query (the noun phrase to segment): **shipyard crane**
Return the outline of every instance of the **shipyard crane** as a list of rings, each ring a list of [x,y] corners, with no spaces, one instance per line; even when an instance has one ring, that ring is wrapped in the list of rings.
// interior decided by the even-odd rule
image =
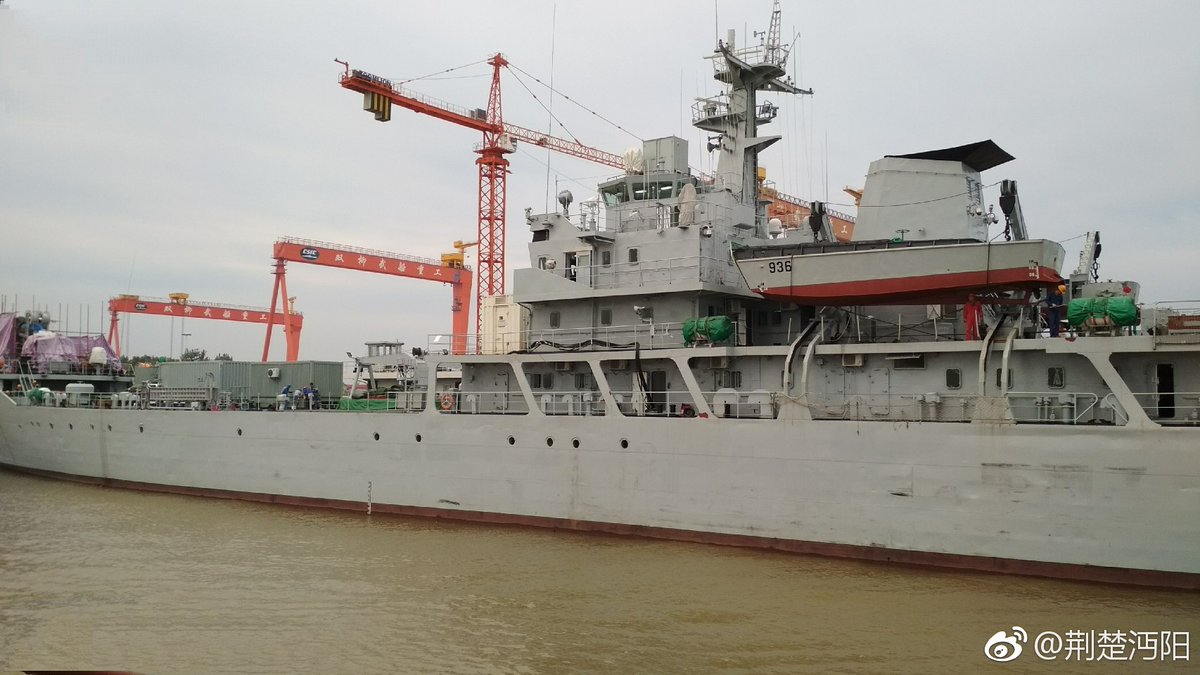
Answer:
[[[451,246],[457,250],[453,253],[446,253],[441,255],[441,261],[444,266],[458,268],[460,269],[465,267],[465,249],[478,246],[478,241],[466,243],[460,240],[456,240]]]
[[[500,71],[508,62],[499,52],[486,62],[494,68],[486,109],[469,110],[407,90],[388,79],[349,67],[346,62],[336,61],[346,67],[340,79],[341,86],[364,95],[364,110],[372,112],[378,121],[390,121],[392,104],[481,132],[484,140],[475,150],[478,154],[478,274],[476,305],[476,333],[482,330],[480,310],[483,297],[505,293],[505,262],[504,258],[506,197],[506,179],[509,163],[505,156],[515,151],[514,141],[521,141],[623,170],[626,164],[621,156],[504,122],[501,101]]]
[[[168,298],[143,298],[137,295],[123,294],[112,298],[107,302],[111,317],[108,340],[117,356],[121,355],[118,324],[120,314],[139,314],[266,324],[269,333],[273,325],[283,326],[287,347],[287,362],[297,361],[303,317],[293,309],[294,298],[288,298],[286,312],[275,312],[274,306],[269,310],[263,308],[192,301],[187,293],[171,293]]]
[[[279,297],[287,298],[286,262],[293,262],[419,279],[450,284],[453,288],[451,349],[456,354],[466,353],[468,337],[468,314],[472,276],[472,271],[462,263],[462,249],[473,244],[464,245],[461,241],[454,242],[458,253],[444,254],[441,261],[358,247],[290,237],[277,239],[273,248],[275,284],[271,302],[271,313],[275,310]],[[267,362],[270,346],[272,321],[268,323],[262,360]]]

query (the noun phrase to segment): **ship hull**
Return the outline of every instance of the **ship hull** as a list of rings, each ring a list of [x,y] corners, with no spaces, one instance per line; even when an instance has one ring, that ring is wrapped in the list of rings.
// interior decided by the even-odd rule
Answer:
[[[1190,547],[1200,534],[1192,513],[1200,486],[1186,429],[1079,428],[1065,438],[1055,426],[825,421],[627,418],[614,433],[612,420],[601,417],[481,416],[381,413],[302,413],[143,411],[19,407],[0,400],[0,464],[18,470],[114,486],[291,504],[658,537],[897,562],[1101,581],[1200,589],[1200,565]]]

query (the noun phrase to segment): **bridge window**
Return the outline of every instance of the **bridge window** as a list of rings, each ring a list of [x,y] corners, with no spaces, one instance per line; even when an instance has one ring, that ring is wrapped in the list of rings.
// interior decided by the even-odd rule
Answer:
[[[600,193],[604,201],[606,207],[613,207],[629,200],[625,182],[601,188]]]
[[[612,262],[612,251],[608,250],[603,250],[605,251],[601,251],[601,264],[604,266],[610,266]]]
[[[629,248],[628,251],[628,263],[637,263],[639,260],[639,253],[637,248]]]
[[[632,200],[639,201],[657,199],[667,199],[675,197],[675,184],[671,181],[661,181],[657,182],[637,183],[632,184]]]
[[[549,317],[549,322],[550,328],[560,328],[560,311],[551,311]]]
[[[601,308],[599,314],[600,324],[606,326],[612,325],[612,312],[611,308]]]

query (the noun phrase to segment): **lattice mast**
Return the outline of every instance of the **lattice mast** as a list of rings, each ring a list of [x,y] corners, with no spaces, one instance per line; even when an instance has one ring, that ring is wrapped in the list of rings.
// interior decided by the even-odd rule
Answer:
[[[500,68],[508,63],[500,53],[487,61],[494,69],[485,116],[489,126],[483,133],[483,145],[478,151],[480,156],[476,161],[479,170],[478,197],[478,275],[476,305],[476,334],[482,334],[482,318],[480,310],[484,297],[505,294],[505,283],[506,179],[509,163],[505,155],[514,151],[513,144],[504,131],[500,82]]]

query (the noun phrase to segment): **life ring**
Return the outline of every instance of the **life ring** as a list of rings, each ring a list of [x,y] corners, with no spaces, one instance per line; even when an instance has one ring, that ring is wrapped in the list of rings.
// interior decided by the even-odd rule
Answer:
[[[455,400],[453,394],[448,392],[440,395],[438,401],[439,409],[443,411],[449,411],[453,409]]]

